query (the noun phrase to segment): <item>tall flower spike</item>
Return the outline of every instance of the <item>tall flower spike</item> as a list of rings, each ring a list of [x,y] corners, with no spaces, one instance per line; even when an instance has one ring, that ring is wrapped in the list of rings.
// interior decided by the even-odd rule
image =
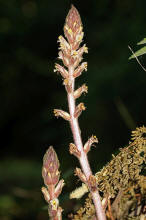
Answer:
[[[61,59],[63,63],[66,68],[60,66],[60,65],[56,64],[55,69],[60,72],[63,77],[63,84],[65,87],[67,94],[69,113],[56,109],[54,110],[55,116],[60,116],[69,121],[73,136],[74,144],[70,144],[70,153],[75,155],[78,159],[81,165],[81,169],[77,168],[75,172],[81,180],[82,182],[86,183],[89,190],[90,190],[95,208],[96,214],[99,220],[104,220],[106,219],[104,211],[103,211],[99,193],[95,185],[94,180],[87,156],[87,151],[89,151],[94,139],[94,142],[96,142],[95,138],[91,139],[85,146],[84,149],[81,136],[81,131],[79,125],[78,118],[84,109],[85,111],[85,107],[83,103],[78,104],[77,107],[75,101],[83,92],[87,92],[87,88],[86,85],[81,86],[79,89],[75,90],[75,81],[76,77],[80,76],[84,70],[87,71],[87,62],[81,62],[83,58],[83,53],[88,53],[88,49],[85,44],[80,47],[84,35],[83,28],[80,16],[76,8],[72,5],[67,16],[65,22],[64,29],[65,39],[63,36],[59,36],[58,40],[60,45],[59,48],[59,59]]]

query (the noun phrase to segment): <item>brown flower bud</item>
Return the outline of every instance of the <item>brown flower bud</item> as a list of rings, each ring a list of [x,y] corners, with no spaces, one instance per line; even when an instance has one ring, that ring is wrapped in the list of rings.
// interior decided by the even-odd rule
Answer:
[[[69,148],[70,154],[72,154],[77,157],[79,158],[81,155],[81,153],[78,149],[75,144],[71,143],[70,142]]]
[[[56,117],[61,117],[66,120],[69,121],[70,120],[70,116],[69,113],[66,112],[62,110],[58,109],[54,109],[54,113]]]
[[[73,74],[73,75],[75,78],[81,75],[84,70],[87,71],[87,62],[83,62],[79,67],[77,67]]]
[[[86,183],[86,177],[83,173],[80,168],[76,168],[75,171],[75,175],[79,177],[79,178],[82,182]]]
[[[90,175],[88,181],[88,185],[92,191],[96,191],[97,189],[97,184],[96,177],[94,175]]]
[[[57,71],[61,74],[63,78],[67,78],[68,76],[68,71],[62,66],[56,63],[55,66],[54,72],[58,72]]]
[[[72,51],[72,54],[71,54],[74,58],[74,63],[73,61],[74,68],[76,68],[82,60],[84,58],[82,57],[84,52],[87,53],[88,53],[88,49],[85,44],[83,46],[76,51]]]
[[[68,79],[70,78],[66,78],[65,80],[64,78],[63,85],[65,85],[65,90],[66,88],[67,93],[71,93],[72,91],[72,84],[70,80]]]
[[[58,170],[59,166],[59,162],[55,151],[54,150],[52,146],[51,145],[45,154],[43,159],[43,163],[42,174],[44,181],[44,182],[46,186],[51,185],[55,185],[57,184],[59,180],[60,174]]]
[[[84,151],[87,153],[90,151],[91,147],[93,144],[94,143],[98,143],[98,140],[96,136],[92,135],[85,144],[84,147]]]
[[[74,117],[77,118],[79,117],[83,110],[84,111],[86,109],[84,105],[84,103],[80,103],[76,108],[75,110]]]
[[[81,87],[74,91],[74,97],[75,99],[79,98],[82,94],[83,93],[87,93],[88,92],[88,88],[84,83]]]

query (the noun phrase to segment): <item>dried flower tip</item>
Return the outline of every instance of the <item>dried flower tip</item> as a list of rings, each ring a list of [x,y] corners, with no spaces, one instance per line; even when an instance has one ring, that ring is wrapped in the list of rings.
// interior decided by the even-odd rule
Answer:
[[[64,180],[60,180],[56,187],[55,188],[55,197],[57,198],[60,194],[62,191],[63,186],[65,185]]]
[[[78,158],[81,156],[81,153],[78,149],[75,144],[71,143],[70,142],[69,148],[70,154],[72,154]]]
[[[84,103],[80,103],[76,108],[75,110],[74,117],[77,118],[79,117],[83,110],[84,111],[86,109],[84,105]]]
[[[68,71],[62,66],[56,63],[55,66],[54,72],[59,72],[62,76],[63,78],[67,78],[68,76]]]
[[[82,183],[82,186],[77,188],[72,192],[70,194],[70,199],[75,199],[73,198],[77,199],[80,199],[83,195],[89,191],[87,186],[85,185],[87,184]]]
[[[91,191],[96,191],[97,190],[97,186],[96,177],[94,175],[90,175],[88,181],[88,186],[90,187]]]
[[[79,178],[82,182],[86,183],[86,177],[83,173],[80,168],[76,168],[75,171],[75,175],[79,177]]]
[[[90,151],[91,147],[93,144],[94,143],[98,143],[98,140],[96,136],[92,135],[85,144],[84,147],[84,151],[87,153]]]
[[[57,155],[55,151],[51,145],[45,154],[43,159],[43,163],[42,174],[44,181],[45,184],[48,188],[48,186],[54,184],[52,185],[56,185],[58,183],[60,174],[58,170],[59,168],[59,161],[57,157]]]
[[[67,38],[69,43],[72,44],[72,48],[75,49],[77,49],[78,48],[80,43],[81,43],[83,36],[82,28],[82,24],[80,16],[76,8],[72,5],[72,6],[66,18],[64,29],[64,33],[66,37]]]
[[[73,75],[75,78],[80,76],[84,70],[87,71],[87,62],[83,62],[74,72]]]
[[[45,199],[47,202],[48,204],[50,201],[50,196],[48,191],[46,187],[42,187],[41,190],[43,194]]]
[[[69,113],[66,112],[62,110],[58,109],[54,109],[54,115],[57,117],[61,117],[66,120],[69,121],[70,120],[70,116]]]
[[[74,97],[75,99],[79,98],[82,94],[83,93],[87,93],[88,92],[88,88],[84,83],[82,86],[75,91],[74,92]]]

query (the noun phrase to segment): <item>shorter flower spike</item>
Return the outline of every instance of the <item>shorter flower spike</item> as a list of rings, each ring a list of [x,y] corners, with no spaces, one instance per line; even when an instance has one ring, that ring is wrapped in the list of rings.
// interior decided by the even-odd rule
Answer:
[[[43,159],[43,163],[42,174],[46,187],[42,187],[41,191],[42,191],[43,194],[45,199],[49,205],[48,207],[48,211],[50,218],[51,219],[61,220],[62,218],[62,209],[63,208],[59,207],[59,202],[58,197],[61,192],[64,185],[64,180],[60,180],[59,182],[60,173],[58,169],[59,169],[59,161],[56,153],[52,146],[50,146],[48,150],[46,152]]]
[[[75,175],[79,177],[79,178],[82,182],[86,183],[87,180],[85,175],[83,173],[80,168],[76,168],[75,171]]]
[[[54,109],[54,115],[57,117],[61,117],[66,120],[69,121],[70,120],[70,116],[69,113],[66,112],[62,110],[58,109]]]
[[[90,151],[91,147],[93,144],[94,143],[98,143],[98,140],[96,136],[92,135],[85,144],[84,147],[84,151],[87,153]]]
[[[88,92],[88,88],[84,83],[81,87],[74,91],[74,97],[75,99],[79,98],[82,94],[83,93],[87,93]]]
[[[55,65],[55,69],[54,72],[59,72],[62,76],[63,78],[67,78],[68,76],[68,71],[62,66],[56,63]]]
[[[77,118],[79,117],[83,110],[84,111],[86,109],[84,105],[84,103],[80,103],[76,108],[75,110],[74,117]]]
[[[81,156],[81,153],[78,149],[75,144],[71,143],[70,142],[69,148],[70,154],[72,154],[78,158]]]
[[[87,71],[87,62],[83,62],[82,64],[81,62],[81,65],[75,69],[74,73],[73,74],[73,75],[75,78],[80,76],[84,70]]]

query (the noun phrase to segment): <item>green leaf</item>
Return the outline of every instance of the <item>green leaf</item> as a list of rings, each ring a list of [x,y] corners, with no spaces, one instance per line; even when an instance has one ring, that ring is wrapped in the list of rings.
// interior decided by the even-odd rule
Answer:
[[[144,46],[144,47],[135,52],[133,56],[132,54],[129,58],[130,59],[135,58],[135,55],[137,57],[142,55],[145,54],[146,54],[146,46]]]
[[[146,38],[143,39],[143,40],[138,43],[137,44],[137,45],[146,44]]]

